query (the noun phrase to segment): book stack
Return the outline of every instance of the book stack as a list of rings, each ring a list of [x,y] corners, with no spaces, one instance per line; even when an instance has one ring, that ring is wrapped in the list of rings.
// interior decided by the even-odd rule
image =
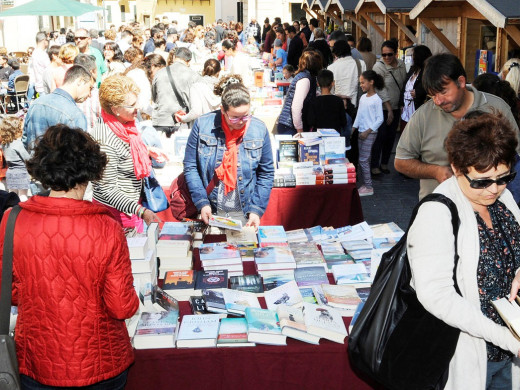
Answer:
[[[157,275],[158,277],[156,247],[158,231],[158,223],[151,223],[148,228],[146,234],[132,237],[127,237],[127,244],[128,244],[134,280],[134,286],[136,286],[138,293],[144,296],[148,296],[151,291],[152,287],[157,285]]]
[[[339,184],[356,183],[356,172],[355,167],[352,163],[348,163],[348,160],[344,159],[336,159],[336,161],[328,160],[326,161],[331,163],[323,165],[325,184]]]
[[[186,301],[191,297],[189,296],[200,294],[200,290],[196,291],[195,286],[197,272],[193,270],[184,270],[180,271],[167,271],[165,275],[163,286],[163,290],[176,299],[180,301]]]
[[[174,311],[165,311],[155,313],[145,312],[141,313],[135,334],[133,338],[133,344],[136,349],[175,348],[175,340],[178,327],[178,323],[179,313]]]
[[[327,269],[327,265],[321,251],[320,251],[317,246],[315,242],[289,242],[289,248],[290,248],[296,264],[296,268],[302,268],[320,266],[323,268],[326,273]]]
[[[217,243],[202,244],[199,249],[201,265],[205,271],[226,270],[228,271],[228,276],[239,276],[243,275],[243,267],[239,249],[237,245],[225,242],[221,242]]]
[[[345,252],[340,242],[321,242],[321,250],[327,265],[328,272],[332,272],[332,267],[335,265],[353,264],[354,262],[351,256],[345,253]]]
[[[287,240],[287,236],[283,226],[260,226],[258,229],[258,239],[259,247],[276,246],[288,246]]]
[[[192,226],[179,222],[166,222],[163,226],[157,244],[157,255],[160,259],[159,278],[163,278],[167,271],[192,269],[192,255],[191,246],[193,241],[192,230]]]
[[[296,185],[309,185],[324,184],[317,182],[318,178],[323,179],[323,171],[320,165],[316,165],[311,161],[304,162],[294,163],[292,168],[295,179]]]
[[[264,271],[281,270],[291,270],[296,268],[296,264],[290,248],[287,246],[274,246],[270,247],[262,247],[254,250],[256,271],[263,276]]]

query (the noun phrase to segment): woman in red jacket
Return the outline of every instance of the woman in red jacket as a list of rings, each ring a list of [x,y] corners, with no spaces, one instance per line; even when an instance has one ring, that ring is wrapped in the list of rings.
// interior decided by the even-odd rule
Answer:
[[[100,179],[108,159],[98,145],[86,132],[60,125],[49,128],[37,144],[33,156],[27,163],[28,172],[45,187],[51,189],[49,197],[35,196],[20,204],[22,210],[17,219],[14,236],[12,305],[17,305],[19,314],[15,330],[15,340],[23,389],[39,389],[86,386],[90,389],[123,389],[126,382],[127,371],[134,358],[124,320],[135,314],[139,304],[134,288],[128,249],[123,231],[104,206],[82,200],[88,182]],[[0,237],[4,237],[6,216],[0,226]]]

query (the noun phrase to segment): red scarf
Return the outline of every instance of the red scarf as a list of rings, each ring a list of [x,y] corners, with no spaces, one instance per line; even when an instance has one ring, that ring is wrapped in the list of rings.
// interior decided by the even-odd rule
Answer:
[[[224,182],[225,188],[225,192],[226,196],[230,192],[235,190],[237,182],[237,180],[238,145],[241,141],[249,125],[250,119],[242,128],[235,130],[231,130],[226,122],[223,114],[221,114],[222,126],[226,140],[226,150],[223,156],[222,163],[219,167],[215,169],[216,174],[220,181]]]
[[[114,116],[102,110],[101,112],[104,123],[112,130],[112,132],[124,142],[130,144],[130,151],[133,162],[135,175],[138,180],[142,179],[149,176],[151,171],[151,161],[148,154],[148,151],[135,125],[135,121],[127,122],[123,124]]]

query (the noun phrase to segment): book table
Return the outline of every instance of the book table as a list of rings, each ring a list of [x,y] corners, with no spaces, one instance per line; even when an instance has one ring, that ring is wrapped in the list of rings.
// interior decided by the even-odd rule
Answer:
[[[321,390],[347,389],[351,390],[382,389],[373,383],[366,382],[353,372],[349,362],[347,351],[348,337],[343,345],[322,339],[318,346],[287,338],[287,346],[258,345],[254,347],[243,347],[188,349],[163,349],[135,350],[135,364],[130,368],[126,390],[154,389],[205,390],[221,389],[238,390],[274,390],[278,389],[289,390],[300,390],[304,389]],[[192,313],[188,302],[182,301],[180,305],[180,316]],[[244,273],[249,274],[254,273],[254,262],[244,262]],[[206,236],[206,242],[225,241],[225,236]],[[201,269],[197,248],[194,252],[194,269]],[[348,329],[351,318],[343,318]],[[266,308],[264,299],[259,297],[262,307]]]
[[[359,223],[364,220],[360,198],[355,183],[351,184],[319,185],[300,186],[288,188],[273,188],[270,197],[267,209],[261,220],[261,225],[283,225],[286,231],[320,225],[324,227],[331,226],[336,228]],[[157,214],[162,221],[176,221],[172,216],[170,208]],[[163,187],[164,192],[169,198],[169,188]]]

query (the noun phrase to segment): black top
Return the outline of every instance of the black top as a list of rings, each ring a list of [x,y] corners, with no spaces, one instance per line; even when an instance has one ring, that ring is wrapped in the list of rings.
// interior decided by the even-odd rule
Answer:
[[[299,36],[297,35],[296,35],[291,39],[288,50],[287,63],[291,65],[296,69],[298,68],[299,59],[302,54],[303,50],[303,42]]]
[[[9,66],[5,66],[7,67],[1,67],[0,70],[0,80],[4,81],[8,81],[9,80],[9,76],[15,71]]]
[[[310,126],[315,130],[319,128],[323,128],[334,129],[340,133],[342,133],[342,129],[346,124],[346,115],[343,100],[337,96],[333,95],[326,95],[322,96],[318,96],[310,105],[307,111],[307,120]]]
[[[317,40],[313,40],[315,41],[309,43],[309,47],[313,47],[321,53],[323,57],[323,68],[327,68],[333,61],[332,55],[328,42],[324,39],[319,39]]]

